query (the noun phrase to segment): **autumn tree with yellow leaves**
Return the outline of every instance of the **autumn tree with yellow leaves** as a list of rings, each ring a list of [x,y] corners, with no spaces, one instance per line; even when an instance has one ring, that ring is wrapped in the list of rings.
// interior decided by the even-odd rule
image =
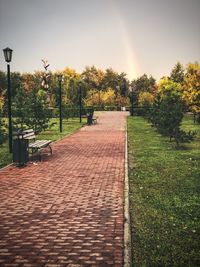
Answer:
[[[188,64],[186,68],[186,72],[183,87],[183,96],[182,96],[188,107],[190,111],[192,111],[195,115],[200,116],[200,65],[196,62],[197,63],[192,63]]]

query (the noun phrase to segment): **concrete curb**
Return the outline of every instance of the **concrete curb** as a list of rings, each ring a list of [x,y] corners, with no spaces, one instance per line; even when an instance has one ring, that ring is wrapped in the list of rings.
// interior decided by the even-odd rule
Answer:
[[[131,245],[131,237],[130,222],[129,203],[129,187],[128,168],[128,151],[127,132],[127,126],[126,128],[125,147],[125,172],[124,191],[124,267],[131,267],[132,260]]]

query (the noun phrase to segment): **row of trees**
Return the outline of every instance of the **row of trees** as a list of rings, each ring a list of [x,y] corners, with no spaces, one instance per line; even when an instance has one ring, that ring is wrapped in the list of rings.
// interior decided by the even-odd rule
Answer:
[[[195,116],[195,121],[200,122],[200,67],[197,63],[188,65],[185,72],[180,63],[177,63],[173,69],[171,73],[170,77],[163,77],[157,85],[156,91],[154,86],[151,85],[147,90],[139,93],[137,98],[139,106],[141,106],[140,112],[152,122],[152,125],[156,127],[159,133],[169,137],[170,139],[174,138],[176,142],[177,146],[182,142],[188,142],[194,139],[195,133],[190,131],[186,133],[181,128],[181,124],[185,111],[191,111]]]
[[[163,77],[157,84],[152,77],[149,78],[145,75],[144,75],[135,81],[132,82],[135,88],[135,96],[134,103],[139,106],[144,107],[150,105],[155,101],[156,97],[163,93],[162,92],[166,91],[170,88],[175,92],[180,95],[184,107],[185,107],[184,111],[189,111],[198,116],[200,113],[200,66],[197,62],[188,64],[184,70],[182,65],[178,62],[173,68],[169,77]]]
[[[114,106],[129,105],[128,92],[128,81],[124,72],[119,74],[110,68],[104,71],[101,70],[94,67],[86,67],[83,73],[79,74],[74,69],[66,68],[61,72],[54,72],[47,71],[46,66],[49,66],[44,62],[45,71],[37,71],[32,74],[28,73],[23,73],[23,74],[16,72],[11,73],[12,95],[12,106],[13,128],[21,127],[19,128],[29,127],[34,128],[35,132],[39,132],[45,129],[49,126],[49,120],[51,116],[58,116],[59,96],[58,74],[63,76],[62,87],[62,98],[63,108],[62,108],[64,117],[76,114],[78,114],[76,107],[79,105],[79,88],[81,83],[83,105],[88,106],[98,106],[98,108],[105,108],[105,106]],[[5,122],[1,117],[1,115],[6,116],[8,107],[7,102],[7,77],[5,72],[0,71],[0,145],[6,139]],[[69,109],[72,112],[69,114]]]
[[[79,104],[78,88],[81,80],[83,90],[82,90],[84,105],[91,105],[101,106],[112,105],[125,105],[129,104],[127,97],[128,95],[128,81],[125,73],[118,73],[110,68],[104,71],[93,67],[86,67],[84,71],[80,74],[74,70],[66,67],[63,71],[58,73],[63,75],[62,94],[63,103],[74,106]],[[32,74],[26,73],[21,74],[17,72],[11,73],[13,103],[19,89],[21,88],[28,93],[33,90],[41,90],[42,79],[45,73],[41,71],[37,71]],[[57,73],[49,72],[48,75],[48,81],[49,87],[46,91],[49,105],[52,108],[57,107],[59,99]],[[6,76],[5,72],[0,71],[0,105],[6,109],[7,89]]]
[[[12,94],[12,105],[13,115],[17,118],[16,123],[22,127],[25,125],[35,125],[36,132],[40,131],[48,126],[48,119],[53,110],[58,107],[59,99],[59,92],[57,74],[63,74],[62,93],[63,111],[68,107],[76,107],[79,103],[79,86],[81,81],[83,102],[84,106],[97,106],[102,109],[115,109],[116,107],[127,106],[133,103],[134,107],[140,107],[139,111],[144,115],[149,117],[154,125],[162,132],[160,124],[164,124],[165,129],[168,121],[175,121],[178,116],[177,123],[179,129],[184,111],[192,111],[199,121],[200,107],[200,65],[197,63],[190,63],[185,68],[178,62],[172,70],[169,77],[164,77],[157,83],[153,77],[145,74],[131,82],[127,78],[125,73],[117,73],[111,68],[104,70],[98,69],[94,66],[86,68],[81,74],[70,68],[66,68],[60,73],[48,71],[47,83],[50,86],[46,87],[42,86],[42,80],[45,76],[45,71],[39,71],[32,73],[22,73],[14,72],[11,74]],[[5,72],[0,71],[0,114],[7,115],[7,78]],[[4,124],[0,117],[0,129],[4,129]],[[162,120],[165,113],[166,121],[159,122],[158,117]],[[154,119],[153,114],[152,110],[156,110]],[[169,129],[170,135],[175,136]],[[176,130],[178,136],[181,132]],[[179,115],[178,108],[182,115]],[[169,102],[163,104],[167,100]],[[157,109],[162,104],[163,106]]]
[[[170,80],[177,84],[174,89],[177,90],[182,94],[182,98],[188,110],[196,114],[200,113],[200,106],[199,102],[200,94],[200,65],[197,63],[191,63],[187,65],[185,69],[179,62],[174,66],[169,77],[163,77],[158,84],[152,76],[148,77],[146,74],[131,82],[128,80],[125,73],[118,73],[110,68],[104,71],[93,66],[91,67],[86,67],[84,71],[80,74],[74,70],[66,67],[61,73],[63,77],[62,93],[63,103],[70,105],[79,105],[78,87],[81,80],[82,82],[84,104],[88,106],[92,105],[93,106],[122,106],[130,104],[129,99],[132,101],[132,95],[130,91],[130,86],[134,86],[134,105],[142,106],[153,102],[156,96],[162,88],[163,81]],[[37,71],[32,74],[28,73],[21,74],[17,72],[11,73],[13,103],[15,99],[20,87],[29,94],[33,89],[37,91],[41,90],[42,77],[44,77],[44,71]],[[53,108],[58,105],[58,97],[59,99],[57,73],[49,72],[48,77],[49,88],[46,90],[49,107]],[[6,73],[1,71],[0,72],[0,109],[6,110],[7,88]]]

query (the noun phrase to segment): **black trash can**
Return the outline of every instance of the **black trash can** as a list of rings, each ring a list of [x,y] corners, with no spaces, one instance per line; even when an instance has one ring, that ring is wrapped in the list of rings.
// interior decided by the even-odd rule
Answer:
[[[93,114],[91,113],[89,114],[87,114],[87,124],[90,125],[92,124],[92,120]]]
[[[19,167],[23,166],[27,163],[29,159],[28,146],[28,140],[26,139],[20,138],[22,139],[18,138],[14,140],[13,141],[13,162]]]

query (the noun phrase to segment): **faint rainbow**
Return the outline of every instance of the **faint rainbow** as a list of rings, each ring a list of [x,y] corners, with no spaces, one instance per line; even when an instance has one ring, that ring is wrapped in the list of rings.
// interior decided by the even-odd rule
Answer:
[[[130,80],[136,79],[138,76],[139,70],[139,66],[138,62],[133,45],[130,34],[128,31],[128,27],[126,25],[125,20],[123,17],[123,16],[120,11],[120,7],[113,1],[113,5],[115,13],[116,20],[118,25],[120,36],[124,49],[125,59],[127,67],[126,71],[127,75]]]

